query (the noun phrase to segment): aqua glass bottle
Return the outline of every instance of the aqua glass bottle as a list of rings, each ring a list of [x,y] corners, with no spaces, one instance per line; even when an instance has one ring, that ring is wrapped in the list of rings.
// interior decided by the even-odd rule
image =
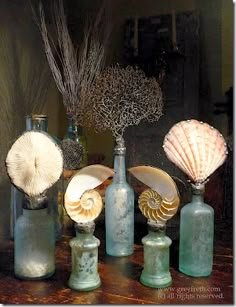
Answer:
[[[144,248],[144,267],[140,277],[140,281],[143,285],[154,288],[163,288],[169,286],[172,282],[172,278],[169,271],[169,249],[172,241],[165,233],[166,225],[157,222],[149,221],[148,224],[148,234],[142,240]]]
[[[134,192],[131,186],[127,183],[126,178],[125,155],[126,149],[124,145],[124,140],[118,143],[114,150],[114,166],[115,174],[113,178],[113,182],[107,187],[105,194],[105,215],[106,237],[106,254],[113,256],[127,256],[133,254],[134,244]]]
[[[23,213],[22,204],[23,206],[24,193],[18,189],[13,185],[11,185],[11,198],[10,202],[11,214],[11,238],[14,239],[14,231],[15,225],[17,218]],[[45,131],[47,132],[48,128],[48,119],[46,115],[44,115],[40,114],[40,115],[33,114],[31,115],[27,115],[26,118],[26,131],[34,130]]]
[[[195,277],[208,276],[211,274],[213,262],[213,249],[214,227],[214,209],[203,201],[204,192],[204,184],[196,185],[192,184],[192,201],[181,209],[180,218],[180,233],[179,256],[179,270],[184,274]]]
[[[36,197],[25,197],[23,208],[23,214],[17,219],[15,227],[14,258],[14,271],[17,278],[24,279],[34,280],[47,278],[54,274],[55,268],[55,254],[54,256],[55,246],[54,223],[52,217],[48,214],[47,205],[47,198],[44,194]]]
[[[72,252],[72,271],[69,280],[68,284],[71,289],[82,291],[90,291],[99,287],[101,284],[100,278],[98,272],[98,246],[100,245],[100,241],[93,235],[95,227],[95,222],[89,222],[87,223],[75,224],[76,237],[71,240],[70,244]]]

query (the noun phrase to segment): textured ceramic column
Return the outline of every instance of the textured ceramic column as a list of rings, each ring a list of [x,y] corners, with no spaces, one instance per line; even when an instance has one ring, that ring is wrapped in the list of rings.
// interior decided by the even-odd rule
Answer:
[[[107,187],[105,194],[105,214],[106,236],[106,251],[108,255],[115,256],[125,256],[133,254],[134,242],[134,193],[132,187],[127,183],[126,178],[125,155],[126,149],[123,142],[121,142],[115,147],[114,152],[115,155],[114,160],[114,167],[115,173],[112,184]]]
[[[197,277],[204,276],[208,276],[211,274],[213,261],[213,247],[214,225],[214,212],[213,208],[203,202],[204,188],[204,184],[198,185],[192,185],[192,201],[182,208],[180,216],[180,234],[179,257],[179,270],[187,275]]]
[[[166,225],[150,221],[148,223],[148,235],[143,238],[142,241],[144,248],[144,268],[141,274],[140,281],[143,284],[149,287],[156,288],[163,288],[168,286],[172,284],[172,279],[169,270],[169,248],[172,242],[170,238],[165,234]]]
[[[93,234],[95,227],[94,222],[90,222],[85,224],[75,224],[76,237],[71,240],[70,244],[72,251],[72,271],[68,282],[69,287],[75,290],[88,291],[95,289],[99,287],[101,283],[100,278],[98,272],[98,246],[100,245],[100,241],[95,237],[94,238]]]
[[[55,257],[54,253],[55,247],[54,224],[52,217],[48,214],[47,207],[47,196],[40,196],[34,198],[28,199],[23,208],[23,214],[17,219],[15,227],[14,271],[17,277],[23,279],[42,279],[50,277],[55,272]]]

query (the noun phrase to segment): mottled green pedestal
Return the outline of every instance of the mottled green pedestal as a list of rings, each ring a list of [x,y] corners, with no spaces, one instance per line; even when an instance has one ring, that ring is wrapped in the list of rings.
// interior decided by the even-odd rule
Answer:
[[[95,224],[93,222],[86,224],[75,224],[76,233],[76,237],[71,240],[70,244],[72,251],[72,271],[69,279],[68,286],[72,289],[82,291],[90,291],[99,287],[101,284],[100,278],[98,272],[98,246],[100,245],[100,241],[95,237],[93,235]]]
[[[172,285],[172,279],[169,270],[169,248],[172,242],[170,238],[165,235],[165,224],[156,223],[149,221],[148,224],[149,233],[142,240],[144,247],[144,268],[142,272],[140,277],[140,281],[143,285],[154,288],[163,288]]]

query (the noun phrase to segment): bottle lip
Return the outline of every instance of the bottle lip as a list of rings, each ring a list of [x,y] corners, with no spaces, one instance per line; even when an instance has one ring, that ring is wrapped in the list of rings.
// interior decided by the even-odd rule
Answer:
[[[44,114],[29,114],[31,115],[26,115],[26,119],[30,119],[28,118],[35,120],[43,120],[48,119],[48,116]]]

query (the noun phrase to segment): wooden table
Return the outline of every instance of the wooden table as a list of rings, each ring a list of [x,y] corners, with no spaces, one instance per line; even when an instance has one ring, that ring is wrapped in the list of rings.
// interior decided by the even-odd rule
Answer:
[[[62,239],[56,245],[56,274],[47,280],[39,281],[23,281],[15,278],[13,268],[13,257],[14,243],[10,241],[0,243],[0,303],[5,304],[233,304],[233,272],[232,241],[217,239],[215,243],[214,252],[214,262],[213,271],[210,277],[206,278],[192,278],[183,274],[178,271],[178,241],[173,241],[171,248],[170,272],[172,276],[173,282],[170,287],[163,289],[154,289],[143,286],[139,281],[140,276],[143,264],[143,248],[141,244],[142,235],[145,230],[141,229],[145,225],[136,225],[136,229],[140,228],[140,232],[136,233],[136,242],[133,256],[118,258],[105,255],[104,230],[102,225],[96,228],[95,234],[101,241],[101,245],[99,248],[99,263],[98,268],[102,283],[101,287],[90,292],[78,292],[70,289],[67,285],[71,268],[71,257],[69,243],[71,235],[64,235]]]

